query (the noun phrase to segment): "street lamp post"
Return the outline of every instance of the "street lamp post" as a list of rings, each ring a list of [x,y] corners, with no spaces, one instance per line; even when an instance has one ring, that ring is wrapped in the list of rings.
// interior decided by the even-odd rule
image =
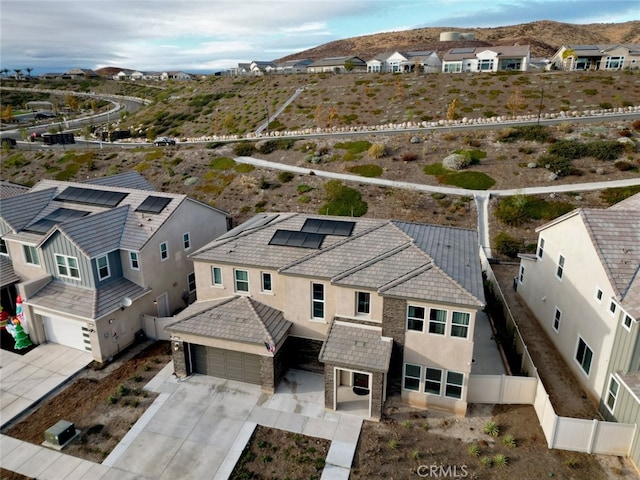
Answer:
[[[266,126],[267,136],[269,136],[269,129],[270,117],[269,112],[268,103],[269,102],[265,101],[266,115],[267,115],[266,122]]]
[[[544,83],[542,78],[542,76],[540,80],[541,84],[541,93],[539,106],[538,113],[537,123],[538,125],[540,124],[541,114],[543,106],[544,88]]]

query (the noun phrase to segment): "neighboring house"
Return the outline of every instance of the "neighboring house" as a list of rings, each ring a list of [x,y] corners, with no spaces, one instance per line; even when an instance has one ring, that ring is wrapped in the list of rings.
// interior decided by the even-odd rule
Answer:
[[[131,79],[131,75],[136,71],[129,69],[124,69],[122,70],[121,70],[113,76],[114,81],[115,80],[127,80]]]
[[[417,67],[421,72],[428,73],[435,73],[440,72],[442,63],[436,52],[432,51],[426,51],[404,52],[397,51],[391,54],[378,55],[371,60],[367,62],[367,72],[414,73]]]
[[[272,392],[288,366],[325,373],[325,407],[338,410],[355,388],[367,402],[370,416],[379,419],[387,395],[398,395],[407,403],[421,407],[437,407],[461,414],[466,413],[468,384],[473,358],[475,315],[485,305],[476,231],[457,228],[393,221],[284,213],[259,214],[190,255],[193,260],[198,300],[177,315],[166,328],[173,342],[175,373],[182,378],[195,372],[258,384]]]
[[[24,300],[26,329],[35,343],[52,342],[91,352],[97,361],[105,361],[132,343],[141,328],[141,315],[167,316],[184,307],[195,295],[195,281],[192,263],[186,255],[228,230],[228,218],[226,213],[182,195],[155,191],[139,174],[133,172],[82,183],[42,180],[27,192],[4,199],[0,205],[0,235],[5,258],[10,259],[13,272],[20,280],[14,285]]]
[[[276,71],[276,65],[271,61],[252,61],[249,66],[249,69],[252,75],[260,75],[272,73]]]
[[[319,59],[308,65],[307,70],[308,73],[350,73],[367,72],[367,63],[359,57],[355,56],[341,56],[339,57],[334,57]]]
[[[606,419],[639,424],[640,417],[640,193],[606,209],[580,208],[538,228],[539,235],[536,255],[522,255],[519,276],[514,281],[517,291],[531,309],[575,376],[592,399],[599,404],[599,410]],[[640,435],[636,435],[632,456],[637,465],[640,460]]]
[[[522,46],[510,46],[472,47],[453,48],[449,50],[443,55],[442,62],[442,72],[447,73],[476,72],[521,71],[525,71],[529,69],[530,55],[530,48],[528,45]]]
[[[96,72],[90,69],[85,69],[77,68],[66,71],[63,75],[64,78],[73,79],[82,79],[97,78],[100,76]]]
[[[160,80],[164,81],[171,80],[176,80],[181,81],[192,80],[192,76],[190,74],[180,71],[170,71],[166,72],[162,72],[160,75]]]
[[[251,70],[250,63],[238,63],[238,67],[233,67],[229,69],[229,75],[236,76],[240,76],[249,74]]]
[[[550,58],[550,68],[554,69],[571,71],[576,70],[605,70],[640,69],[640,44],[592,44],[590,45],[564,45]]]
[[[310,59],[297,59],[283,62],[276,65],[276,72],[284,74],[294,74],[307,73],[307,66],[314,62]]]

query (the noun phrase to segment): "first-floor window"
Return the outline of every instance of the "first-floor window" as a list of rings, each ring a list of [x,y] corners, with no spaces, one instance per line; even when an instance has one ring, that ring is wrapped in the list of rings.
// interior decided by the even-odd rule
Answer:
[[[369,315],[370,313],[370,292],[356,292],[356,314]]]
[[[420,365],[405,364],[404,379],[404,388],[408,390],[419,391],[420,389],[421,367]]]
[[[271,273],[266,272],[262,272],[262,291],[265,292],[272,292],[272,278]]]
[[[557,333],[559,330],[560,323],[561,319],[561,312],[556,306],[555,310],[553,324],[553,328]]]
[[[582,338],[579,338],[578,348],[576,354],[576,360],[580,365],[584,371],[587,375],[589,374],[593,355],[593,353],[589,346],[586,344]]]
[[[34,246],[23,245],[23,250],[25,257],[25,263],[40,266],[40,262],[37,250]]]
[[[249,292],[248,272],[243,270],[234,270],[235,278],[235,292]]]
[[[212,282],[213,286],[222,286],[223,282],[222,281],[222,275],[221,268],[219,267],[212,267]]]
[[[133,270],[139,270],[139,260],[138,253],[136,252],[129,252],[130,265]]]
[[[444,335],[445,331],[447,314],[447,310],[434,309],[430,309],[429,324],[429,333],[434,334]]]
[[[195,272],[194,274],[193,272],[188,275],[188,290],[190,294],[196,290],[196,283]]]
[[[78,263],[76,258],[63,255],[55,254],[57,269],[60,276],[73,278],[78,279],[80,278]]]
[[[448,371],[447,374],[446,379],[445,396],[451,398],[462,399],[462,389],[464,378],[464,374],[458,372]]]
[[[100,280],[104,280],[110,276],[110,272],[108,260],[108,258],[105,254],[105,256],[99,257],[97,260],[98,274]]]
[[[470,319],[470,314],[462,312],[453,312],[452,316],[451,335],[453,337],[467,338],[468,334]]]
[[[619,384],[617,380],[612,376],[609,383],[606,401],[607,408],[613,413],[619,389]]]
[[[521,265],[520,268],[519,280],[520,284],[523,284],[525,272],[525,268],[524,265]]]
[[[161,257],[162,262],[163,261],[167,260],[169,255],[168,252],[168,246],[167,242],[164,242],[159,245]]]
[[[423,332],[424,327],[425,311],[425,307],[412,306],[408,306],[407,323],[407,330],[411,330]]]
[[[312,283],[312,318],[323,319],[324,317],[324,300],[325,302],[324,293],[324,284]]]
[[[424,388],[426,393],[441,395],[442,379],[442,370],[437,368],[425,367],[425,384]]]

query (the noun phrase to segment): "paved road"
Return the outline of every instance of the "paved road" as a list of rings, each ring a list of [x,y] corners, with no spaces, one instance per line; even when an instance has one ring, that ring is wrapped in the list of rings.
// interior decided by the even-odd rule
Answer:
[[[491,197],[501,197],[521,194],[528,195],[601,190],[610,188],[640,185],[640,177],[631,179],[560,185],[553,185],[500,190],[471,190],[460,188],[420,184],[376,178],[369,178],[356,175],[325,171],[315,168],[305,168],[282,164],[252,157],[235,157],[234,160],[240,163],[250,164],[260,168],[288,171],[303,175],[311,174],[326,178],[337,179],[348,182],[363,183],[393,188],[451,195],[468,196],[474,196],[478,213],[478,236],[480,245],[491,259],[488,204]]]

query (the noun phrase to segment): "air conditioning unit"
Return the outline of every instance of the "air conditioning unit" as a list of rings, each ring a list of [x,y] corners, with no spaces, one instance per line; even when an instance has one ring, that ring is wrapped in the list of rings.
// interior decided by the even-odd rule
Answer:
[[[78,432],[75,428],[74,424],[65,420],[61,420],[45,431],[45,445],[60,449],[72,440]]]

